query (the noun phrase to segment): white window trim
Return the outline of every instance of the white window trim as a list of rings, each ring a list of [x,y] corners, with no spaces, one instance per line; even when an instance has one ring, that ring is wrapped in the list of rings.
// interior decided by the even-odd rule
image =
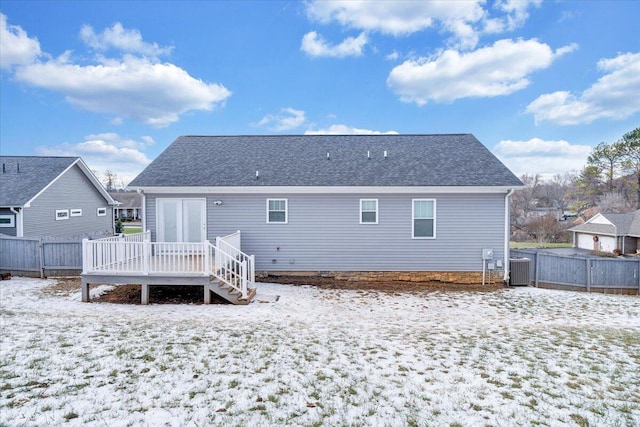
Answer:
[[[106,216],[107,210],[107,208],[105,207],[101,208],[97,208],[97,216]]]
[[[4,224],[0,223],[0,228],[14,228],[15,226],[15,219],[14,215],[0,215],[1,220],[2,219],[7,219],[7,218],[11,221],[7,224]]]
[[[55,217],[56,221],[63,220],[68,220],[70,216],[69,215],[69,210],[67,209],[62,209],[60,210],[56,210],[55,213]],[[61,217],[60,214],[63,214]]]
[[[421,198],[412,199],[411,207],[412,219],[412,235],[411,233],[412,239],[427,240],[432,239],[436,239],[436,235],[437,227],[436,229],[437,219],[437,210],[436,199]],[[433,236],[415,236],[415,201],[428,201],[433,202]]]
[[[271,224],[288,224],[288,199],[286,198],[269,198],[267,199],[266,200],[266,223]],[[270,221],[269,218],[269,202],[271,201],[284,201],[285,203],[285,220],[283,221]]]
[[[73,217],[77,217],[82,216],[82,209],[71,209],[70,212],[70,216]]]
[[[359,204],[359,223],[365,225],[374,225],[378,224],[379,216],[379,204],[378,199],[360,199]],[[375,202],[375,221],[373,222],[368,222],[370,221],[364,222],[362,219],[363,210],[362,203],[364,202]],[[368,211],[366,212],[370,212],[372,211]]]

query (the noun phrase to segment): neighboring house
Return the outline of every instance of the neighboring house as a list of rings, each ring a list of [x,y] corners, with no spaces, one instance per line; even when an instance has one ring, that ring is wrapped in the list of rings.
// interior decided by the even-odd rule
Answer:
[[[114,220],[120,219],[124,221],[137,221],[141,220],[142,210],[142,197],[139,193],[130,191],[109,191],[110,196],[120,204],[114,207]]]
[[[569,229],[573,234],[573,246],[579,248],[598,251],[611,252],[618,248],[622,254],[635,253],[640,247],[638,244],[640,237],[640,210],[624,214],[614,213],[599,213],[595,215],[583,224],[577,226]]]
[[[484,266],[504,269],[505,279],[508,273],[509,224],[508,199],[513,190],[523,187],[521,181],[471,134],[450,134],[446,135],[336,135],[292,136],[183,136],[178,138],[139,175],[128,186],[143,193],[143,229],[151,231],[153,241],[186,242],[209,240],[240,230],[242,234],[242,251],[255,255],[255,268],[260,271],[351,272],[429,272],[410,276],[455,281],[478,281]],[[492,249],[494,263],[483,260],[483,249]]]
[[[112,208],[116,203],[107,192],[81,158],[73,157],[0,156],[2,167],[0,174],[0,233],[7,235],[21,237],[72,237],[113,235],[113,217]]]

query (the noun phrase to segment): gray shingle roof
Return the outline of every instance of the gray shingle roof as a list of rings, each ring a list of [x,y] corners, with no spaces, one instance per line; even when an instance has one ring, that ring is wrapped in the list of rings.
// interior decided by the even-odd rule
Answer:
[[[5,171],[0,170],[0,206],[11,207],[23,206],[43,189],[54,179],[78,159],[78,157],[44,157],[22,156],[0,156],[0,160]]]
[[[130,187],[165,186],[522,186],[521,181],[510,171],[483,145],[472,134],[450,134],[446,135],[344,135],[264,136],[180,136],[139,175],[130,183]],[[383,157],[386,149],[388,157]],[[255,178],[259,170],[259,179]]]
[[[614,225],[586,223],[569,229],[569,231],[624,236],[628,235],[635,236],[640,236],[640,210],[635,210],[637,211],[622,214],[616,213],[602,213],[602,215]]]
[[[142,205],[142,195],[136,192],[130,191],[109,191],[109,195],[116,201],[120,203],[119,208],[140,208]]]

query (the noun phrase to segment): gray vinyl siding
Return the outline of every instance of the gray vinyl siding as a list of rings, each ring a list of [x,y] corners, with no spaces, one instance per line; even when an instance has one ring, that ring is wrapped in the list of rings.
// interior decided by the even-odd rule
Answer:
[[[190,195],[186,198],[207,198],[207,233],[209,240],[241,230],[243,252],[256,255],[256,270],[369,271],[482,271],[482,248],[493,248],[495,259],[504,259],[504,194],[356,194],[340,195],[274,194],[256,195]],[[436,199],[436,239],[412,239],[412,202],[414,198]],[[266,199],[288,199],[288,224],[266,223]],[[359,224],[359,202],[361,198],[378,198],[378,224]],[[155,238],[156,216],[156,197],[147,193],[146,202],[147,228],[152,230]],[[214,205],[214,200],[220,200],[224,203],[219,206]],[[162,194],[161,198],[182,196]]]
[[[4,234],[10,236],[16,236],[17,234],[17,227],[16,216],[10,209],[6,208],[0,208],[0,215],[11,215],[14,219],[14,227],[0,227],[0,234]]]
[[[56,237],[101,236],[113,234],[113,215],[112,208],[105,199],[78,167],[74,166],[56,181],[31,203],[30,207],[24,209],[24,237]],[[61,210],[82,209],[82,216],[69,217],[68,219],[56,221],[55,212]],[[107,208],[106,216],[97,217],[97,207]]]

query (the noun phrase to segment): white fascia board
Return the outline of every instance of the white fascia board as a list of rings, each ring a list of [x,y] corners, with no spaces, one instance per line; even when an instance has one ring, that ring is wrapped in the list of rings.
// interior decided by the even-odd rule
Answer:
[[[195,187],[164,187],[136,186],[131,188],[149,194],[270,194],[274,193],[285,194],[373,194],[413,194],[418,193],[441,194],[495,193],[502,194],[514,189],[525,188],[521,186],[404,186],[271,186],[237,187],[228,186],[224,187]]]

